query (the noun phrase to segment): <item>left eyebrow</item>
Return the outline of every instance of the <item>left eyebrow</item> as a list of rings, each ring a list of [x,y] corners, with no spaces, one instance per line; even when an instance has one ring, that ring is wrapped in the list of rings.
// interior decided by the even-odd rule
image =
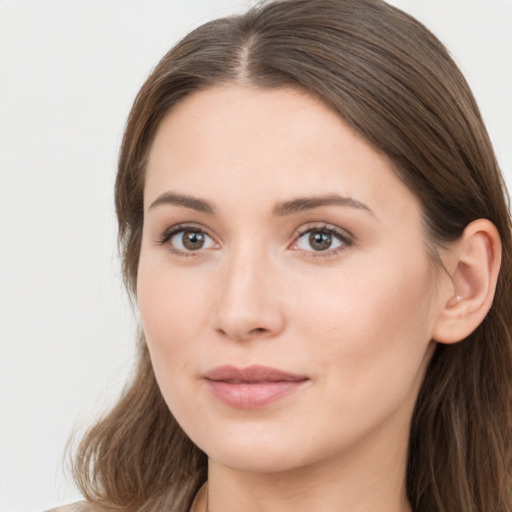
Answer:
[[[169,192],[165,192],[152,202],[148,209],[150,210],[164,204],[170,204],[184,207],[209,214],[213,214],[215,210],[212,204],[205,200],[188,195]]]
[[[336,206],[349,207],[364,210],[374,215],[374,212],[365,204],[353,198],[334,194],[325,196],[303,197],[276,204],[273,209],[273,214],[276,216],[284,216],[324,206]]]

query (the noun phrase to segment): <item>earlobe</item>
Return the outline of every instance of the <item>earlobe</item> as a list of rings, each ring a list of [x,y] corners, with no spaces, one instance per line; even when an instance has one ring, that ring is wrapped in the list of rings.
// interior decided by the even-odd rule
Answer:
[[[501,243],[499,234],[493,223],[486,219],[479,219],[468,224],[450,256],[449,271],[451,279],[451,284],[445,287],[444,295],[439,297],[439,312],[433,334],[433,340],[442,343],[455,343],[469,336],[484,319],[492,304],[494,297],[501,260]]]

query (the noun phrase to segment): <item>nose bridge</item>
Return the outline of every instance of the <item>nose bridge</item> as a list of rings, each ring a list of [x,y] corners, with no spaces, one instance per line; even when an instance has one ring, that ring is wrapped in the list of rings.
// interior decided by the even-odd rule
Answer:
[[[283,327],[283,320],[282,312],[279,302],[279,280],[277,276],[277,270],[267,251],[262,249],[254,244],[245,242],[233,247],[225,262],[220,281],[218,301],[216,308],[216,328],[224,334],[232,338],[242,340],[258,335],[264,335],[269,336],[277,334]]]

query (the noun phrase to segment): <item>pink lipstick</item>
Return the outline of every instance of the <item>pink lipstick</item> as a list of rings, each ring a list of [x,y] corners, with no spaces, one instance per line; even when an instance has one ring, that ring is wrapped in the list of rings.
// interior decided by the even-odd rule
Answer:
[[[302,387],[309,379],[302,375],[292,374],[268,367],[256,365],[245,368],[237,368],[233,366],[226,365],[215,368],[204,375],[204,379],[213,395],[222,402],[234,408],[247,409],[254,409],[263,407],[293,393]]]

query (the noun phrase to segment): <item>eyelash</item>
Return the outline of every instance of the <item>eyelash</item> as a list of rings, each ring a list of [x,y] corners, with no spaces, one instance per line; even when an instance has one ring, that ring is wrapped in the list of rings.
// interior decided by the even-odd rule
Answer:
[[[293,242],[287,247],[307,254],[312,257],[331,257],[339,254],[345,251],[354,244],[354,237],[345,231],[330,225],[324,224],[320,225],[309,225],[296,231]],[[200,255],[206,249],[194,251],[189,251],[178,249],[168,242],[175,236],[180,233],[188,231],[194,231],[205,234],[210,239],[215,240],[204,227],[193,224],[177,224],[167,229],[155,242],[159,245],[168,245],[169,249],[172,253],[182,257],[195,257]],[[304,235],[314,233],[312,232],[325,233],[330,235],[342,245],[333,249],[327,249],[323,251],[308,250],[299,248],[293,248]]]
[[[176,235],[188,231],[194,231],[205,234],[209,238],[213,240],[213,237],[201,226],[193,224],[177,224],[167,229],[155,242],[159,245],[168,245],[170,252],[179,256],[186,257],[194,257],[200,255],[201,250],[195,251],[185,251],[177,248],[168,242]]]
[[[309,225],[306,227],[297,230],[292,246],[297,244],[303,236],[314,232],[321,233],[327,233],[340,242],[340,246],[333,249],[327,249],[324,251],[304,250],[299,248],[293,249],[306,252],[313,257],[321,257],[326,258],[338,255],[350,248],[354,243],[354,237],[346,231],[327,224],[323,224],[321,225]]]

